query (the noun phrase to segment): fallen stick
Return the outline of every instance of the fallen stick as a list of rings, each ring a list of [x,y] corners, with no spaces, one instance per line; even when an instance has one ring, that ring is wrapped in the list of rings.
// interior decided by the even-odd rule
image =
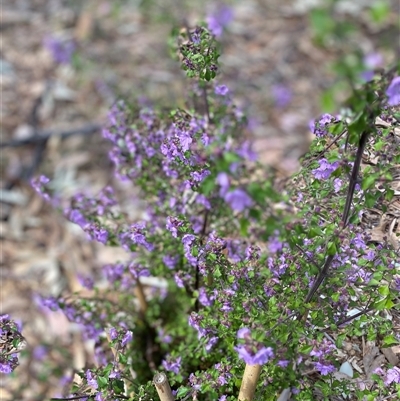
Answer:
[[[88,135],[100,130],[102,125],[96,124],[90,124],[85,126],[71,130],[63,131],[45,130],[47,131],[36,131],[36,135],[33,135],[26,138],[16,139],[9,141],[0,143],[0,148],[9,147],[17,147],[32,144],[39,143],[47,140],[53,136],[57,136],[62,138],[66,138],[70,136],[80,134],[84,135]]]

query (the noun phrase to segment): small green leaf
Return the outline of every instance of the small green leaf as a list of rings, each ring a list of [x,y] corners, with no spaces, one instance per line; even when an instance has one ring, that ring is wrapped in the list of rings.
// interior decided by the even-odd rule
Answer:
[[[330,242],[329,244],[328,242],[327,253],[328,255],[333,256],[331,255],[336,255],[337,251],[336,244],[334,242]]]
[[[376,144],[375,142],[374,148],[376,151],[380,151],[385,144],[382,140],[378,140]]]
[[[124,382],[121,380],[113,380],[112,385],[113,389],[116,394],[122,394],[124,391]]]
[[[126,364],[127,362],[127,356],[122,353],[119,353],[119,362],[123,364]]]
[[[378,292],[383,296],[387,296],[390,292],[390,290],[388,285],[384,286],[379,287]]]
[[[371,287],[376,286],[380,284],[380,281],[375,279],[371,279],[368,283],[368,287],[369,286]]]
[[[231,152],[225,152],[223,155],[224,160],[228,163],[231,164],[235,162],[236,162],[240,161],[240,157],[235,153]]]
[[[240,234],[244,237],[246,237],[248,234],[248,228],[250,223],[248,219],[245,218],[241,218],[240,221]]]
[[[362,181],[362,190],[364,190],[364,191],[368,189],[375,183],[376,179],[375,175],[369,175],[365,177],[364,177]]]
[[[97,382],[101,390],[102,389],[103,389],[107,387],[108,383],[108,379],[107,377],[99,376],[97,378]]]
[[[305,345],[301,347],[300,348],[299,350],[301,353],[308,354],[312,351],[313,347],[312,345]]]
[[[375,310],[384,310],[386,307],[386,300],[387,302],[386,298],[382,299],[381,300],[374,303],[373,306]]]
[[[376,1],[371,5],[370,12],[371,18],[375,21],[373,22],[379,23],[385,20],[388,16],[390,12],[390,7],[387,1]]]
[[[216,185],[215,181],[215,177],[211,174],[204,179],[200,186],[200,192],[206,196],[209,196],[214,189]]]
[[[180,398],[188,394],[190,390],[190,388],[184,387],[180,387],[177,392],[176,397],[179,398]]]
[[[383,344],[387,346],[391,346],[394,345],[399,344],[399,342],[394,335],[390,334],[392,335],[385,336],[383,340]]]
[[[386,302],[385,305],[385,309],[389,309],[388,310],[392,308],[395,305],[393,301],[388,297]]]
[[[393,199],[395,192],[393,189],[389,188],[387,190],[386,188],[385,198],[387,201],[391,201]]]

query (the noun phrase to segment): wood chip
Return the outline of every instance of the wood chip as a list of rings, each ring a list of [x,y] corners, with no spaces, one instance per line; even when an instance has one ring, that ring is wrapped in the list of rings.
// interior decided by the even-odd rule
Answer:
[[[382,348],[381,351],[385,356],[389,363],[394,366],[398,366],[400,360],[399,359],[399,358],[394,352],[392,348]]]

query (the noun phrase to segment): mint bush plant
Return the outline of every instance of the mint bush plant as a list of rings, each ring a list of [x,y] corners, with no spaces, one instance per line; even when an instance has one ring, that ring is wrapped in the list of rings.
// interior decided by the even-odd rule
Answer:
[[[377,371],[372,382],[362,383],[361,379],[340,381],[334,375],[338,370],[336,351],[348,337],[364,335],[386,346],[397,344],[400,340],[385,312],[398,308],[400,287],[398,243],[393,238],[393,227],[384,243],[373,243],[363,223],[367,209],[377,205],[387,211],[395,194],[390,184],[400,163],[399,141],[392,128],[398,126],[399,80],[396,68],[375,78],[354,91],[347,110],[337,116],[324,115],[311,125],[315,138],[298,174],[283,187],[274,177],[274,171],[257,163],[255,151],[243,133],[247,122],[243,112],[235,106],[229,88],[217,81],[219,49],[212,34],[202,26],[177,32],[177,50],[183,70],[192,81],[187,107],[163,111],[147,108],[141,110],[125,101],[118,101],[111,109],[103,134],[111,146],[109,156],[115,167],[115,176],[138,187],[144,207],[141,220],[133,221],[119,203],[112,187],[107,187],[96,197],[78,193],[62,211],[67,218],[81,227],[91,240],[122,248],[130,255],[129,262],[104,266],[103,272],[108,282],[108,289],[92,299],[80,298],[78,294],[41,300],[50,310],[62,310],[69,320],[81,324],[84,337],[95,340],[96,365],[83,370],[65,399],[102,400],[154,400],[157,395],[152,379],[156,372],[165,371],[176,400],[237,400],[245,365],[262,367],[254,398],[261,400],[275,400],[285,391],[296,400],[328,399],[336,395],[351,395],[352,399],[369,400],[389,394],[400,394],[400,373],[395,366]],[[60,204],[51,190],[51,179],[42,176],[33,181],[33,186],[47,201]],[[156,287],[145,285],[147,276],[157,277],[169,285]],[[377,117],[388,124],[386,128],[376,125]],[[87,279],[84,284],[98,292],[94,283]]]

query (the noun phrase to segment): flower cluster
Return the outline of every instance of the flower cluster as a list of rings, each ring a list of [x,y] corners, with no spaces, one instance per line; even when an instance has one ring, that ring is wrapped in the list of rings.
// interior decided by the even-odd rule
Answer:
[[[26,347],[26,342],[20,331],[20,329],[14,321],[9,318],[9,315],[1,315],[0,318],[0,370],[1,373],[10,374],[15,370],[19,363],[17,354]]]
[[[315,121],[311,121],[309,126],[312,133],[316,135],[318,137],[323,137],[328,134],[328,129],[330,124],[335,121],[335,117],[329,114],[323,114],[319,119]]]
[[[247,328],[241,328],[237,334],[238,339],[244,340],[245,342],[235,347],[236,351],[238,352],[239,358],[244,360],[246,364],[253,365],[262,365],[266,363],[270,360],[274,358],[274,350],[270,347],[266,347],[261,343],[254,341],[251,336],[251,331]]]
[[[321,375],[328,375],[336,370],[335,366],[327,359],[332,353],[335,349],[334,345],[325,339],[323,339],[321,343],[317,344],[309,354],[315,359],[314,364],[315,369],[321,373]]]
[[[193,30],[186,29],[188,30],[181,31],[178,39],[179,45],[179,49],[178,51],[182,61],[182,68],[185,70],[188,77],[198,77],[202,80],[209,81],[215,78],[218,70],[218,60],[219,54],[215,43],[214,36],[204,27],[197,27]],[[210,20],[211,24],[210,29],[222,34],[223,25],[224,26],[228,23],[230,19],[226,12],[223,13],[224,18],[216,19],[215,16]]]

